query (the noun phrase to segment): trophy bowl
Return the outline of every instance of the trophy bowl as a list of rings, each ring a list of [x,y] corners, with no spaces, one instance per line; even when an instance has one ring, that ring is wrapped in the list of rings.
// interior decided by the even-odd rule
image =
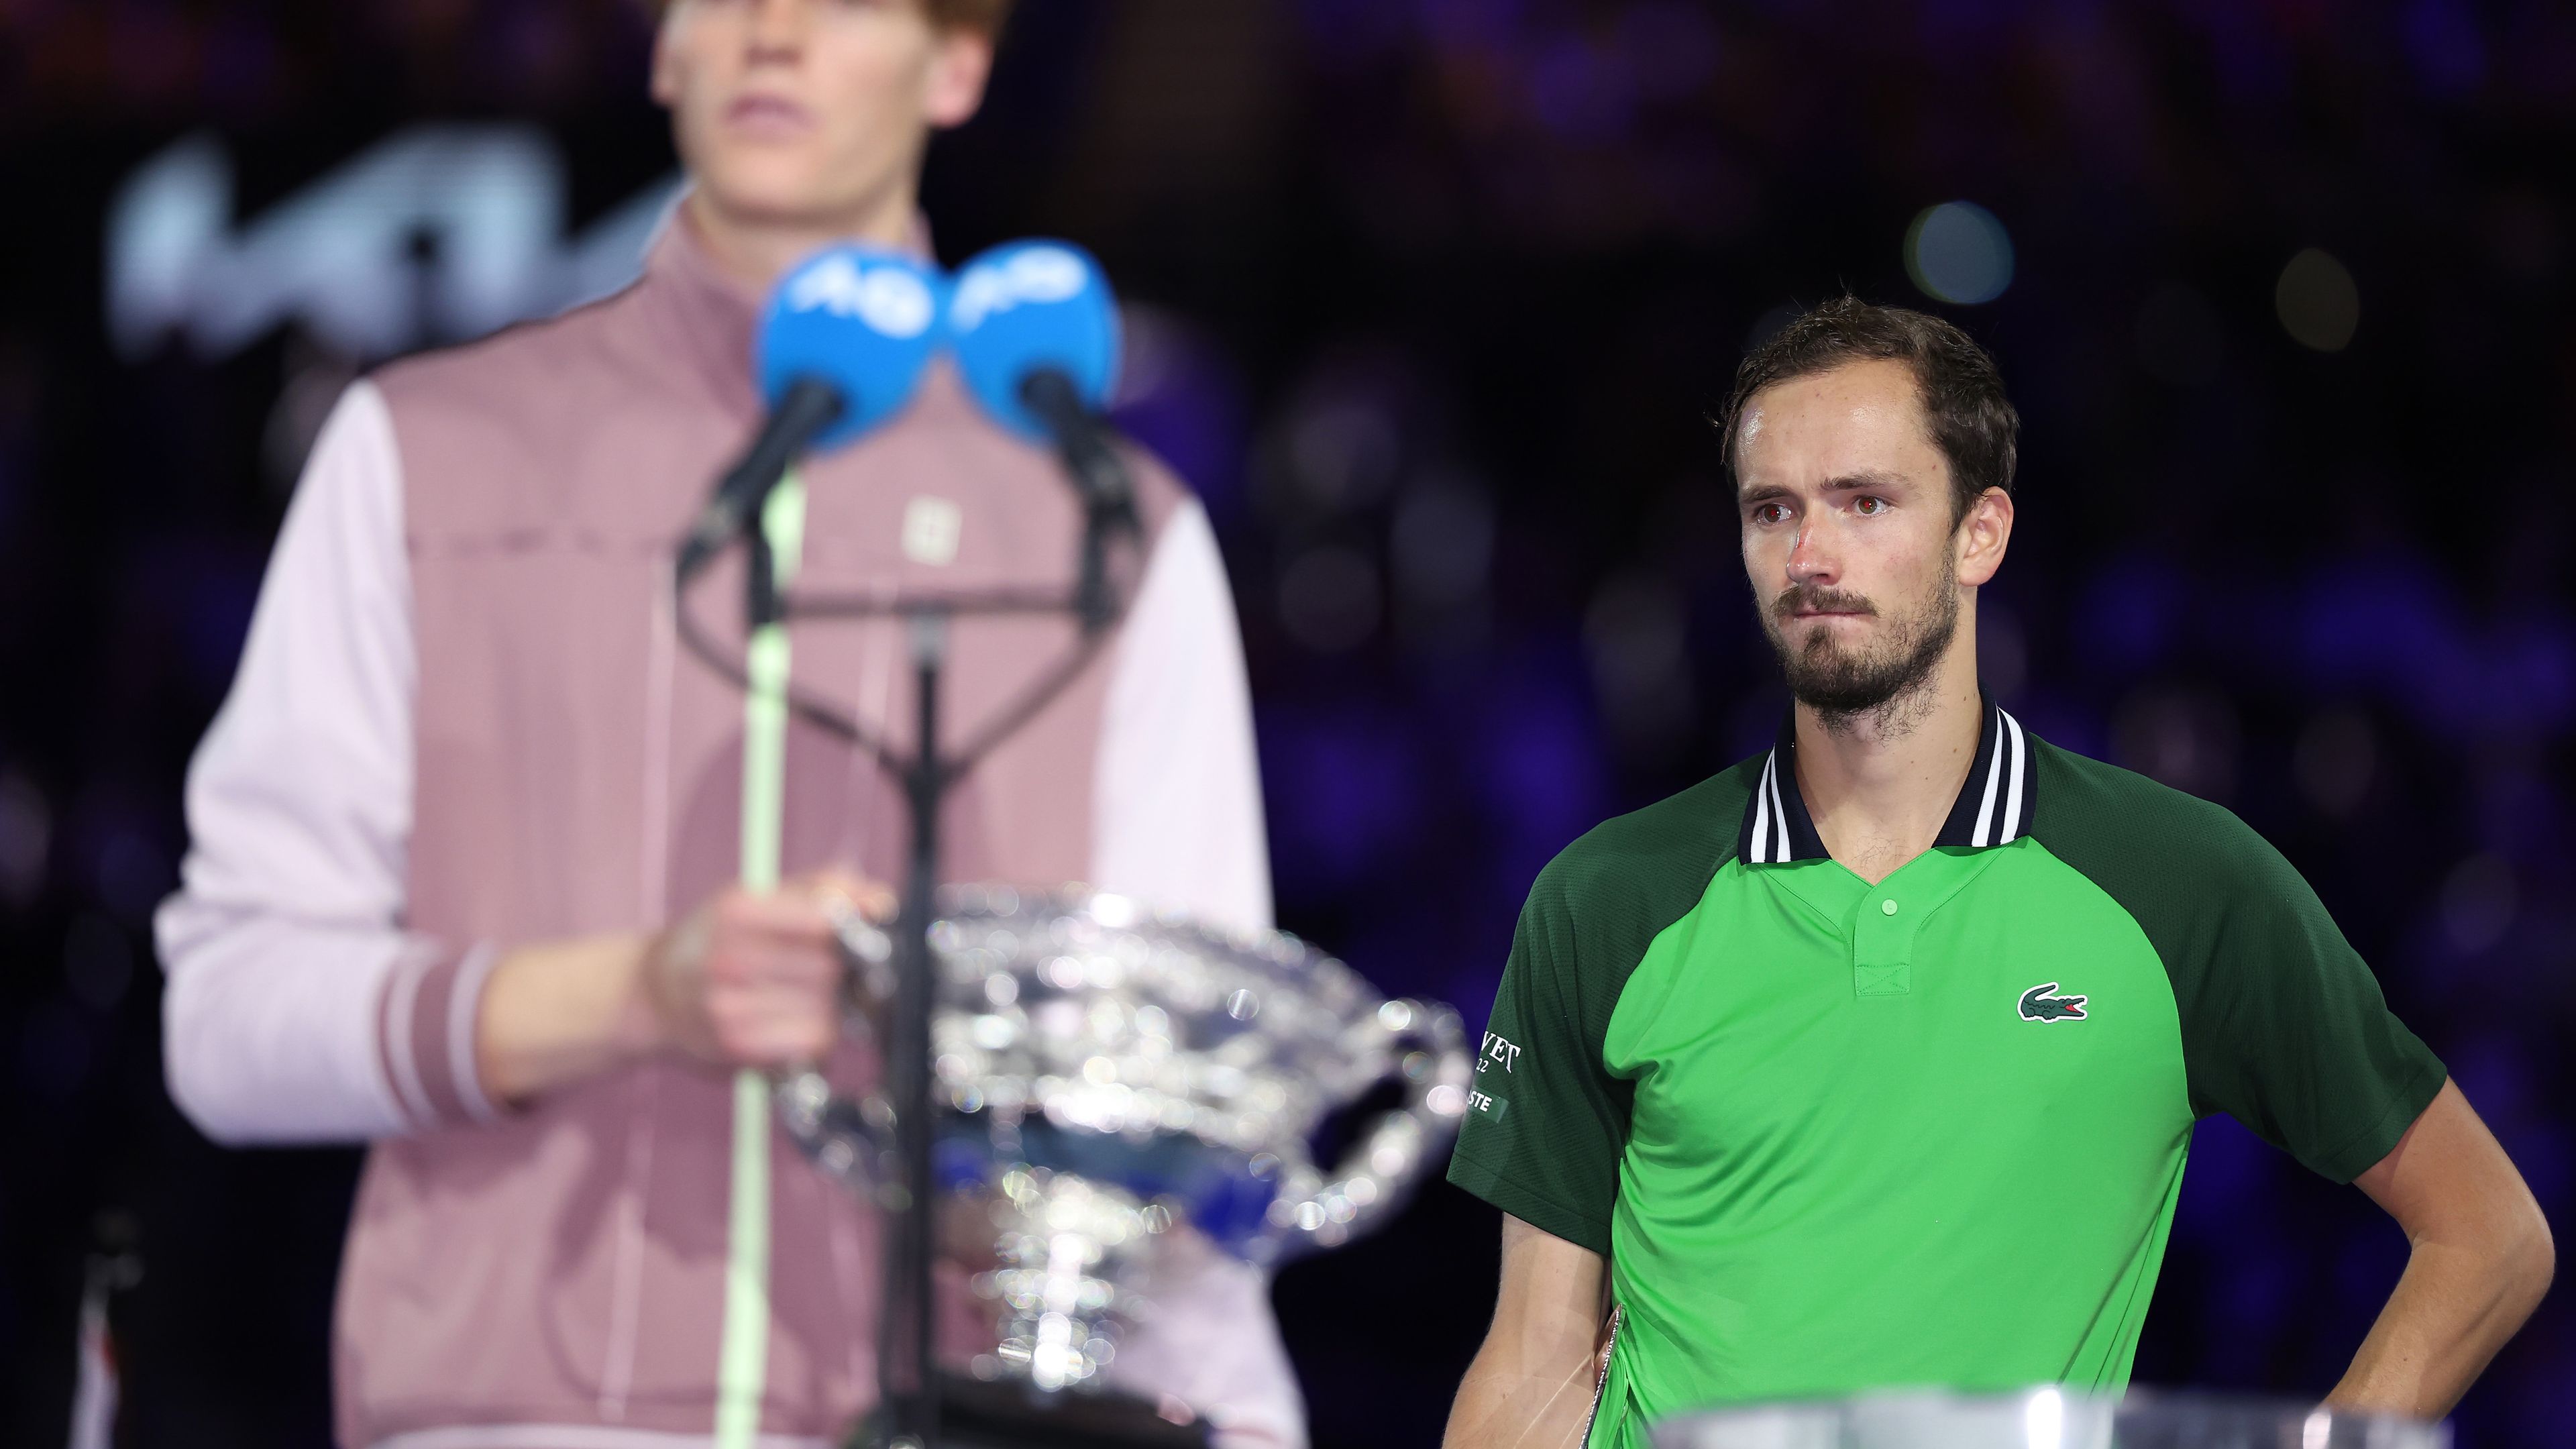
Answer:
[[[990,1224],[992,1266],[973,1282],[995,1311],[994,1347],[971,1364],[975,1375],[1049,1391],[1097,1384],[1131,1325],[1149,1311],[1159,1247],[1184,1223],[1237,1257],[1266,1266],[1348,1241],[1392,1213],[1437,1159],[1465,1112],[1473,1064],[1458,1015],[1442,1004],[1380,998],[1351,968],[1289,935],[1222,932],[1114,895],[1080,889],[1028,894],[1001,885],[946,888],[929,935],[938,982],[931,1043],[934,1099],[941,1109],[934,1159],[945,1224]],[[780,1082],[776,1103],[786,1131],[821,1169],[864,1194],[886,1183],[887,1113],[881,1101],[848,1101],[809,1071]],[[844,931],[861,964],[885,960],[884,938],[856,925]]]

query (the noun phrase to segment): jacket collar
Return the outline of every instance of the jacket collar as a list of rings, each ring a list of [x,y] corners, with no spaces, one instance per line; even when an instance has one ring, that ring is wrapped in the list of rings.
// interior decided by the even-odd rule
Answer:
[[[1979,849],[2006,844],[2029,832],[2035,813],[2035,789],[2028,737],[2014,718],[1980,690],[1984,717],[1975,759],[1934,846]],[[1830,858],[1799,791],[1794,766],[1796,739],[1794,704],[1784,715],[1775,743],[1764,759],[1755,790],[1746,803],[1737,846],[1737,858],[1752,866]]]
[[[767,305],[767,295],[721,269],[686,214],[687,190],[667,207],[646,246],[642,290],[661,321],[663,342],[684,359],[688,368],[729,411],[746,418],[758,416],[761,407],[755,384],[755,348],[760,319]],[[916,215],[902,249],[927,262],[933,255],[927,219]]]

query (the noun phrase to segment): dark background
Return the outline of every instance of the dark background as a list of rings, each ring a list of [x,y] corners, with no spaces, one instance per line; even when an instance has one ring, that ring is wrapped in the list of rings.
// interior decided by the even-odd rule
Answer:
[[[1987,681],[2037,733],[2230,805],[2300,865],[2564,1225],[2576,1148],[2576,888],[2567,820],[2576,646],[2569,610],[2576,11],[2540,0],[1746,3],[1615,0],[1026,0],[982,117],[935,149],[926,198],[947,261],[1014,234],[1067,234],[1101,252],[1134,308],[1127,420],[1203,490],[1228,553],[1249,646],[1283,925],[1336,948],[1385,990],[1439,994],[1482,1020],[1521,894],[1547,857],[1596,820],[1663,795],[1761,746],[1783,701],[1751,616],[1707,414],[1748,339],[1836,290],[1944,311],[1995,350],[2027,420],[2015,553],[1980,608]],[[104,329],[104,216],[134,168],[196,134],[231,157],[237,230],[421,120],[523,122],[558,148],[577,227],[669,172],[663,124],[642,98],[648,24],[626,0],[0,0],[0,773],[0,1355],[7,1443],[62,1443],[84,1266],[102,1238],[130,1244],[143,1273],[113,1300],[132,1445],[323,1445],[325,1325],[354,1153],[216,1150],[178,1116],[161,1088],[149,910],[177,878],[182,768],[227,683],[269,543],[318,412],[360,359],[293,320],[220,354],[181,334],[120,351]],[[2377,1210],[2216,1118],[2200,1128],[2138,1379],[2315,1396],[2333,1383],[2405,1259],[2403,1238]],[[1376,1239],[1284,1272],[1276,1296],[1322,1446],[1431,1445],[1492,1303],[1496,1214],[1440,1184]],[[2565,1443],[2576,1420],[2576,1316],[2546,1303],[2456,1416],[2463,1447]],[[1983,305],[1940,305],[1908,278],[1908,223],[1962,198],[1998,217],[2014,253],[2010,286]]]

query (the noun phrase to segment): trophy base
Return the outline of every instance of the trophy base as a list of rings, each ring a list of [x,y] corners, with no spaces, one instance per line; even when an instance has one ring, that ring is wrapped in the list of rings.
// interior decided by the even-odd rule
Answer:
[[[1203,1419],[1175,1424],[1143,1398],[1115,1391],[1063,1391],[1049,1394],[1015,1382],[989,1382],[943,1373],[939,1377],[939,1449],[1207,1449],[1210,1429]],[[850,1438],[847,1449],[883,1449],[883,1424],[873,1415]]]

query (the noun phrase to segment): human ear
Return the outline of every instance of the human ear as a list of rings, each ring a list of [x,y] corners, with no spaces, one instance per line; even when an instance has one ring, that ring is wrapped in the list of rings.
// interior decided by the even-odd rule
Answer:
[[[1957,582],[1966,587],[1981,587],[1997,573],[2006,553],[2014,520],[2014,506],[2010,494],[1992,486],[1979,495],[1954,534]]]
[[[925,78],[923,116],[931,127],[945,130],[970,120],[980,106],[992,66],[994,51],[993,38],[963,27],[944,30],[937,36]]]

